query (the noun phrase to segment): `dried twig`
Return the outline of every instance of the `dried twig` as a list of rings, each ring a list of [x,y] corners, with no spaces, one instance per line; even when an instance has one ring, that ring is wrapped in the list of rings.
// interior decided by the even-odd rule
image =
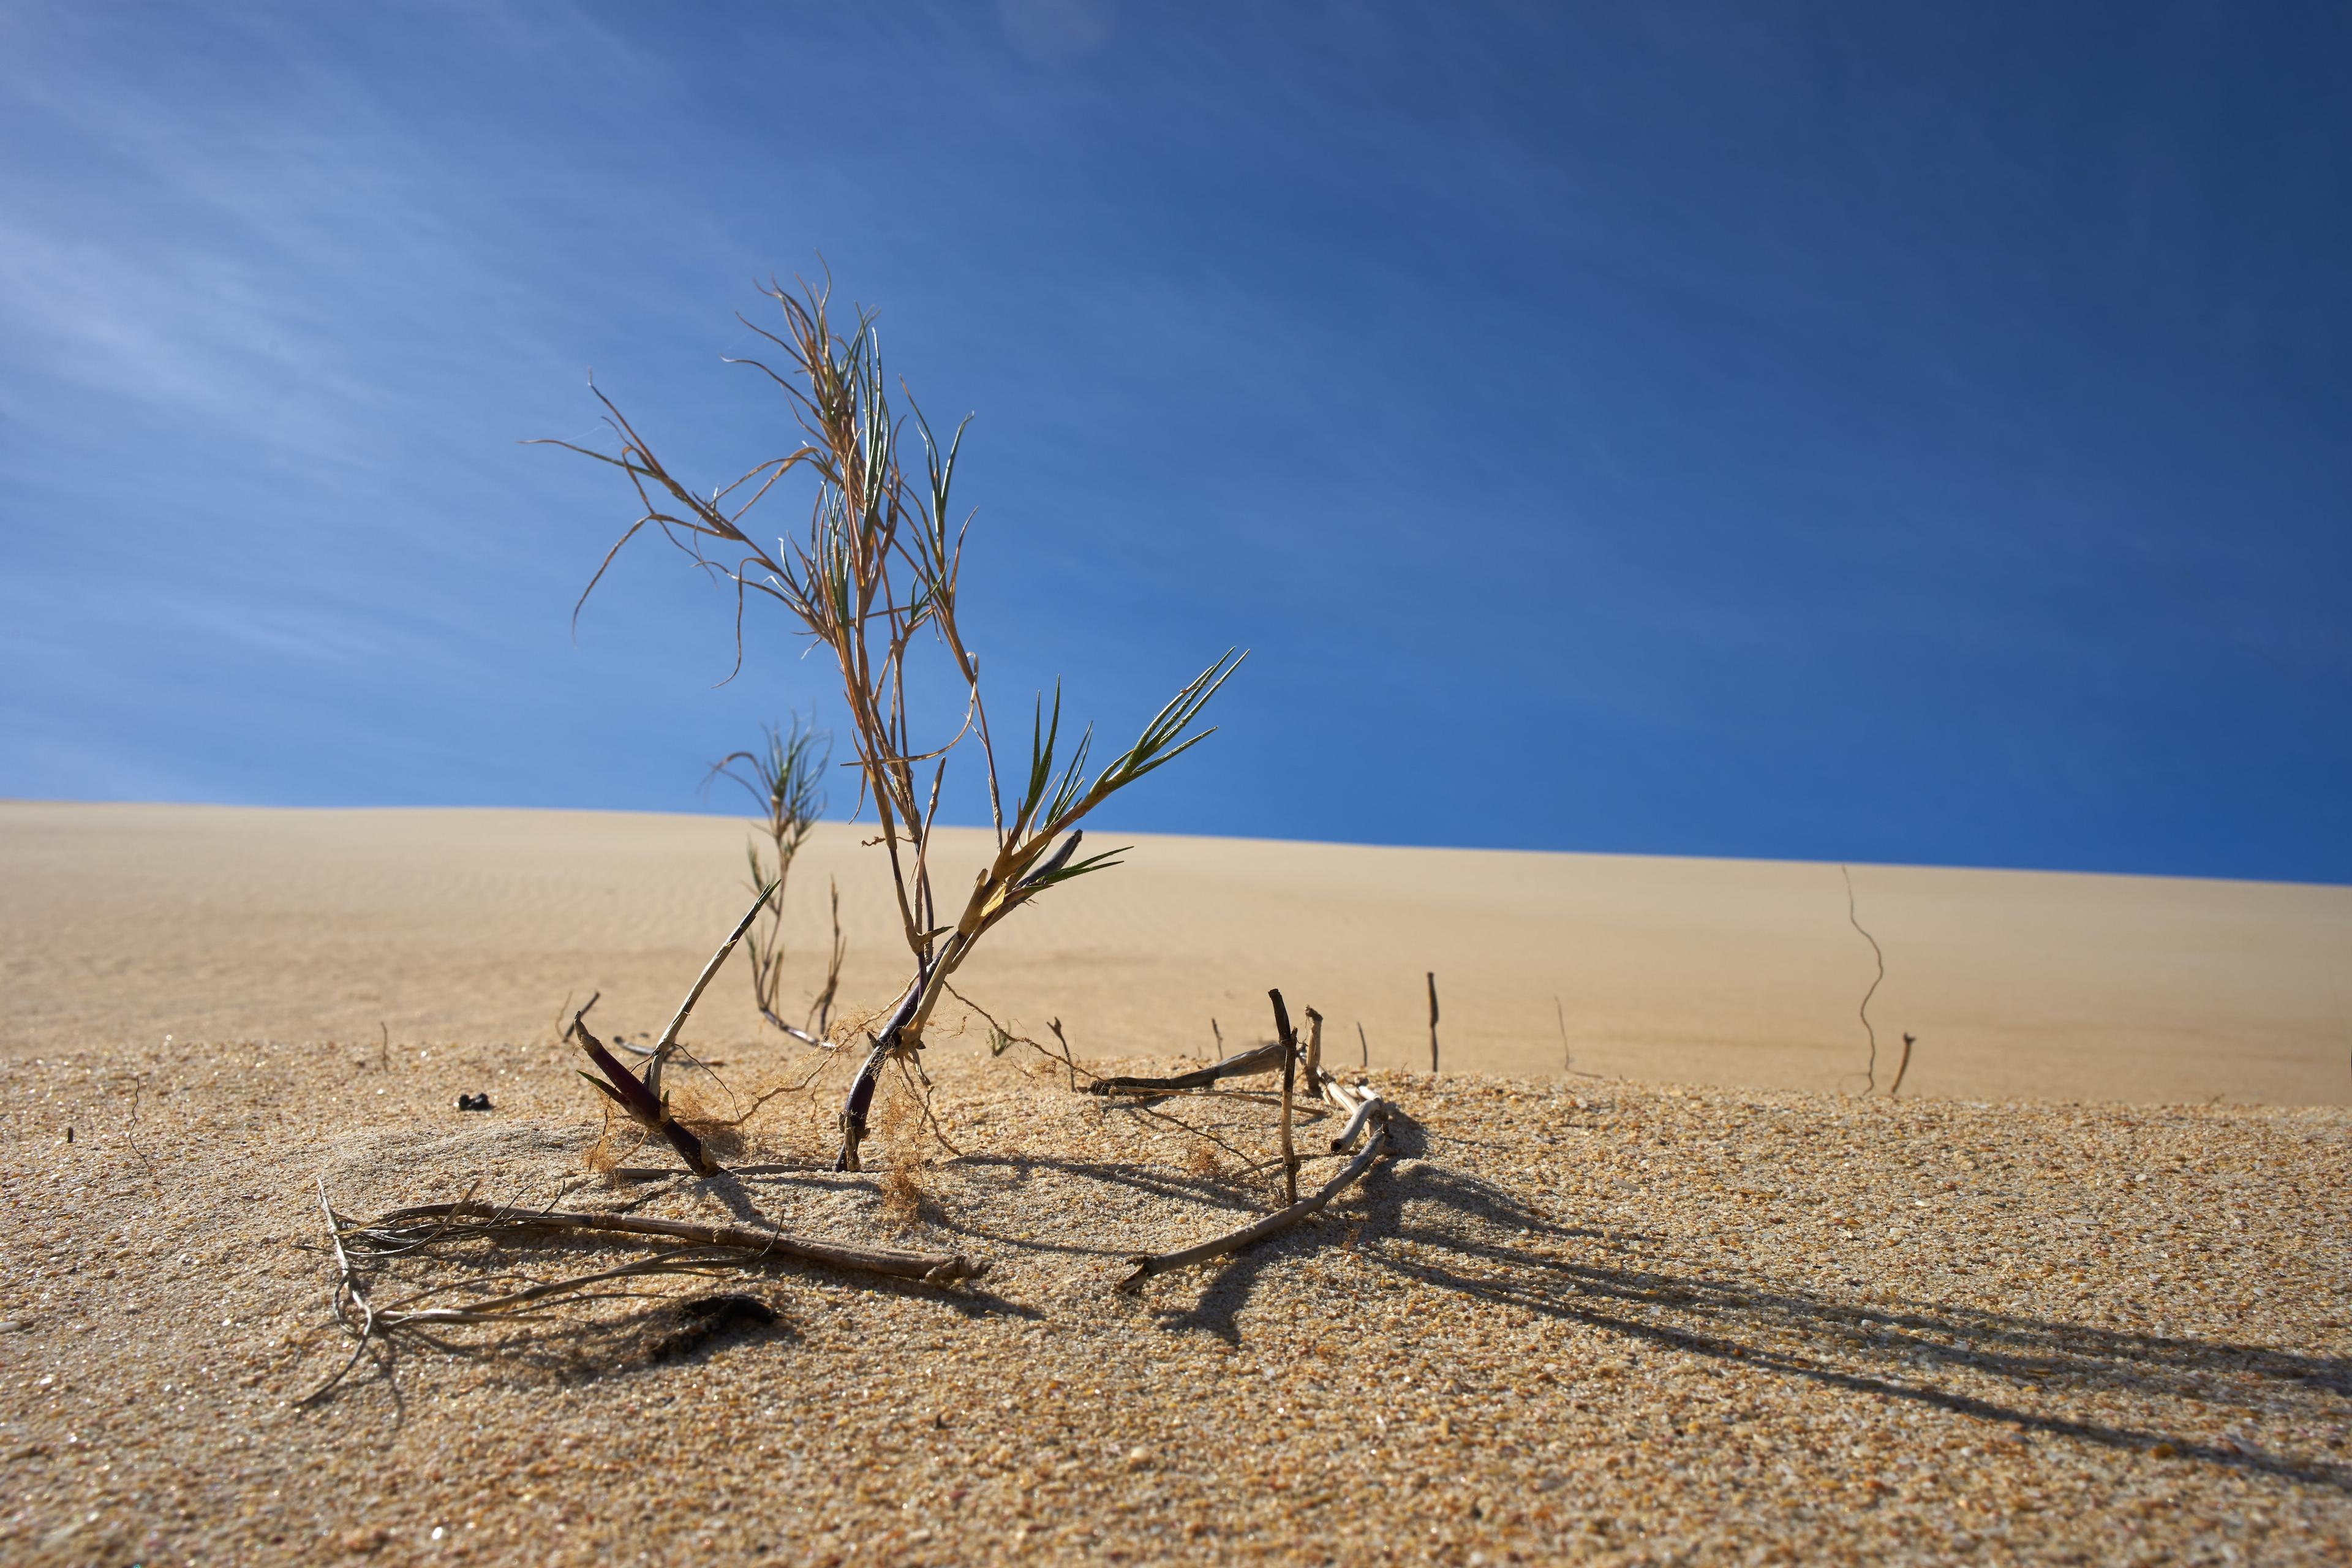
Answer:
[[[317,1402],[341,1382],[365,1352],[376,1327],[375,1310],[361,1289],[342,1239],[341,1227],[327,1194],[322,1175],[318,1182],[320,1206],[326,1217],[338,1269],[337,1280],[331,1296],[331,1308],[337,1321],[356,1338],[351,1355],[339,1370],[313,1391],[295,1402],[299,1406]],[[357,1310],[361,1319],[356,1327],[351,1322],[347,1304]]]
[[[1244,1051],[1204,1068],[1165,1077],[1126,1076],[1097,1079],[1088,1086],[1088,1091],[1098,1094],[1154,1095],[1202,1089],[1224,1079],[1254,1076],[1276,1070],[1282,1063],[1283,1047],[1278,1041]]]
[[[561,1234],[586,1233],[669,1239],[749,1255],[749,1260],[780,1258],[845,1270],[940,1283],[979,1277],[987,1266],[961,1253],[923,1253],[800,1237],[747,1226],[580,1211],[513,1209],[471,1199],[403,1207],[345,1232],[394,1243],[409,1239],[414,1232],[467,1220],[480,1222],[466,1233],[521,1232]]]
[[[1333,1081],[1325,1086],[1339,1103],[1347,1103],[1375,1122],[1375,1131],[1363,1150],[1318,1192],[1274,1214],[1210,1240],[1166,1253],[1130,1258],[1134,1271],[1120,1284],[1121,1289],[1132,1289],[1147,1278],[1245,1248],[1289,1228],[1325,1207],[1332,1198],[1363,1175],[1389,1146],[1389,1110],[1369,1089],[1351,1091]]]
[[[658,1095],[661,1068],[669,1054],[676,1050],[682,1028],[706,988],[782,884],[781,877],[758,887],[753,903],[704,966],[656,1046],[644,1078],[647,1089]]]
[[[815,1239],[753,1227],[554,1209],[519,1209],[468,1198],[396,1209],[369,1221],[348,1223],[333,1213],[322,1178],[318,1188],[339,1275],[330,1302],[336,1320],[355,1340],[351,1355],[333,1375],[296,1403],[312,1405],[341,1384],[372,1343],[390,1331],[414,1326],[447,1326],[507,1321],[604,1294],[598,1288],[626,1279],[667,1273],[708,1273],[782,1260],[937,1285],[978,1278],[987,1266],[961,1253],[926,1253]],[[433,1286],[379,1308],[362,1287],[354,1252],[383,1262],[412,1258],[446,1244],[523,1235],[622,1237],[659,1246],[662,1251],[606,1268],[445,1305],[418,1305],[457,1286]]]
[[[1429,971],[1427,977],[1431,1072],[1433,1078],[1439,1071],[1439,1039],[1438,1036],[1439,1005],[1433,973]]]
[[[1292,1135],[1293,1098],[1298,1063],[1297,1047],[1281,993],[1276,988],[1269,992],[1276,1021],[1278,1044],[1282,1050],[1282,1090],[1280,1118],[1280,1142],[1286,1178],[1286,1205],[1295,1205],[1297,1202],[1297,1179],[1298,1163]]]
[[[163,1189],[157,1169],[138,1138],[138,1121],[141,1097],[143,1086],[142,1079],[135,1073],[131,1079],[130,1102],[124,1125],[124,1142],[139,1161],[160,1199]]]
[[[1876,1047],[1874,1029],[1867,1016],[1867,1005],[1885,977],[1885,970],[1884,954],[1874,936],[1861,926],[1857,917],[1853,886],[1849,868],[1842,864],[1841,871],[1848,896],[1850,922],[1872,947],[1876,963],[1876,973],[1858,1008],[1858,1015],[1865,1028],[1869,1045],[1865,1094],[1874,1089]]]
[[[933,1137],[952,1158],[962,1158],[962,1152],[949,1140],[936,1119],[931,1103],[933,1085],[919,1062],[901,1058],[899,1066],[908,1091],[914,1095],[923,1121]]]
[[[990,1047],[992,1055],[999,1055],[1014,1044],[1024,1045],[1049,1061],[1059,1061],[1077,1074],[1085,1075],[1089,1080],[1085,1091],[1100,1093],[1104,1083],[1120,1081],[1099,1079],[1086,1068],[1076,1065],[1069,1053],[1066,1038],[1062,1039],[1063,1052],[1059,1057],[1030,1037],[1009,1031],[991,1015],[950,986],[949,994],[988,1024],[991,1035]],[[1248,1165],[1249,1154],[1205,1129],[1195,1126],[1166,1111],[1142,1102],[1140,1098],[1122,1100],[1121,1108],[1151,1117],[1227,1152]],[[1132,1091],[1144,1095],[1152,1091]]]
[[[814,1043],[833,1049],[829,1037],[830,1016],[837,997],[842,966],[845,956],[845,942],[841,926],[837,879],[829,878],[829,901],[832,936],[824,984],[812,1003],[811,1015],[814,1020]],[[800,1037],[810,1041],[810,1035],[793,1031]]]
[[[564,1037],[576,1040],[604,1077],[601,1080],[583,1072],[580,1075],[639,1127],[667,1141],[698,1176],[709,1177],[720,1170],[698,1136],[671,1115],[660,1083],[667,1062],[680,1050],[679,1036],[696,1004],[780,884],[772,880],[759,889],[753,903],[704,966],[650,1054],[641,1077],[623,1064],[584,1025],[585,1013],[595,1004],[596,996],[576,1013]]]
[[[1382,1102],[1367,1089],[1356,1102],[1349,1118],[1339,1133],[1330,1141],[1330,1151],[1335,1153],[1346,1152]],[[1327,1093],[1330,1093],[1333,1086],[1326,1085]],[[1335,1102],[1345,1103],[1335,1095]]]
[[[1049,1028],[1060,1047],[1061,1056],[1068,1073],[1068,1088],[1074,1094],[1077,1089],[1076,1080],[1077,1069],[1074,1057],[1064,1032],[1060,1020],[1056,1017],[1049,1020]]]

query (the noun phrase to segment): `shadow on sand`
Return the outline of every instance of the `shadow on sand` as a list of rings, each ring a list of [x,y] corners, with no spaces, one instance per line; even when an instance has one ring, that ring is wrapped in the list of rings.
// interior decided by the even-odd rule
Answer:
[[[2313,1399],[2313,1422],[2342,1421],[2342,1400],[2352,1394],[2352,1361],[2256,1345],[2132,1332],[1939,1304],[1843,1300],[1816,1289],[1697,1273],[1673,1263],[1610,1266],[1545,1256],[1544,1244],[1648,1239],[1559,1224],[1486,1180],[1418,1158],[1425,1145],[1417,1128],[1399,1125],[1399,1153],[1334,1205],[1330,1219],[1410,1247],[1356,1248],[1355,1257],[1404,1283],[1601,1330],[1636,1343],[1735,1363],[1740,1367],[2009,1425],[2021,1432],[2137,1451],[2166,1444],[2176,1454],[2340,1492],[2352,1492],[2352,1468],[2339,1462],[2289,1459],[2244,1441],[2211,1442],[2037,1408],[2090,1394],[2144,1402],[2152,1419],[2165,1402],[2201,1408],[2228,1425],[2276,1415],[2282,1399]],[[1272,1241],[1218,1268],[1188,1306],[1157,1310],[1160,1328],[1241,1341],[1237,1320],[1265,1272],[1336,1239],[1329,1223]]]

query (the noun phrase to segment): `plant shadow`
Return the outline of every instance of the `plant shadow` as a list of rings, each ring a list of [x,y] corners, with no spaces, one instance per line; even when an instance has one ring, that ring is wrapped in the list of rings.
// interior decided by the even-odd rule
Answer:
[[[1586,1261],[1547,1251],[1572,1242],[1587,1252],[1658,1239],[1560,1225],[1491,1182],[1415,1156],[1416,1141],[1335,1202],[1319,1226],[1304,1226],[1224,1262],[1186,1303],[1152,1310],[1163,1331],[1204,1333],[1238,1345],[1241,1314],[1266,1272],[1331,1243],[1333,1222],[1351,1227],[1340,1245],[1393,1288],[1420,1287],[1603,1331],[1636,1344],[2003,1425],[2019,1436],[2064,1438],[2116,1450],[2156,1450],[2352,1494],[2352,1465],[2270,1451],[2252,1438],[2203,1439],[2164,1429],[2189,1411],[2240,1430],[2300,1399],[2319,1426],[2342,1420],[2342,1400],[2352,1394],[2352,1359],[2230,1342],[2122,1331],[1944,1303],[1850,1300],[1811,1285],[1696,1269],[1678,1260]]]

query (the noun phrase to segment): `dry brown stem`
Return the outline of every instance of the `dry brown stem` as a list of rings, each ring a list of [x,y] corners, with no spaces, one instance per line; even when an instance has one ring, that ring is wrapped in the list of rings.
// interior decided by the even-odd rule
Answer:
[[[1134,1270],[1119,1286],[1130,1291],[1149,1277],[1239,1251],[1288,1229],[1324,1208],[1338,1194],[1363,1175],[1390,1146],[1389,1108],[1370,1088],[1347,1086],[1327,1078],[1323,1089],[1335,1103],[1349,1110],[1360,1121],[1370,1120],[1375,1128],[1364,1149],[1318,1192],[1279,1211],[1209,1240],[1161,1254],[1138,1256],[1129,1259]]]
[[[1276,1026],[1277,1042],[1282,1051],[1282,1087],[1279,1126],[1282,1160],[1285,1173],[1286,1205],[1297,1205],[1298,1161],[1292,1135],[1293,1102],[1299,1053],[1284,1001],[1278,988],[1269,992]]]
[[[614,1235],[671,1240],[745,1255],[739,1261],[779,1259],[937,1284],[978,1278],[987,1266],[961,1253],[923,1253],[800,1237],[748,1226],[579,1211],[512,1209],[474,1199],[408,1206],[342,1230],[343,1237],[366,1237],[390,1246],[407,1246],[425,1235],[454,1234],[457,1221],[478,1222],[466,1230],[470,1236],[494,1232]]]
[[[1439,1004],[1433,972],[1429,972],[1426,976],[1427,984],[1431,1072],[1433,1078],[1439,1071],[1439,1038],[1438,1035]]]
[[[1203,1089],[1226,1078],[1249,1077],[1276,1070],[1282,1063],[1283,1048],[1278,1041],[1235,1054],[1203,1068],[1165,1077],[1118,1077],[1096,1079],[1087,1088],[1091,1093],[1128,1095],[1158,1095]]]
[[[1850,922],[1859,934],[1863,935],[1873,950],[1876,969],[1874,980],[1866,990],[1858,1007],[1858,1016],[1865,1029],[1869,1053],[1865,1071],[1865,1096],[1874,1089],[1875,1063],[1877,1051],[1874,1028],[1867,1016],[1867,1005],[1885,979],[1885,968],[1884,953],[1875,939],[1859,921],[1850,869],[1842,864],[1841,872],[1848,897]]]

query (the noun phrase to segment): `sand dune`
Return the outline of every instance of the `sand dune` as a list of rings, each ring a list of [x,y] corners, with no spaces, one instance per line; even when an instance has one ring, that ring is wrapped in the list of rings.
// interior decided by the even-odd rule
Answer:
[[[727,1172],[694,1181],[656,1147],[626,1175],[591,1176],[600,1112],[550,1028],[559,1001],[602,986],[606,1028],[653,1030],[739,908],[740,826],[723,819],[519,812],[312,812],[1,805],[0,1309],[1,1559],[10,1563],[1037,1563],[2345,1562],[2352,1545],[2352,1116],[2335,1105],[2054,1105],[1996,1098],[2343,1102],[2347,889],[1859,867],[1853,883],[1891,967],[1874,1016],[1923,1037],[1911,1094],[1858,1100],[1858,999],[1874,969],[1835,868],[1150,838],[1125,870],[1055,892],[983,952],[971,990],[1032,1025],[1058,1015],[1083,1057],[1159,1059],[1256,1035],[1267,984],[1368,1034],[1398,1142],[1322,1215],[1244,1254],[1116,1290],[1132,1255],[1216,1235],[1284,1202],[1265,1100],[1230,1093],[1141,1105],[1074,1092],[1062,1066],[946,1038],[930,1053],[933,1121],[890,1079],[864,1173],[829,1169],[845,1061],[776,1041],[725,1053],[734,1104],[768,1087]],[[347,1215],[468,1194],[967,1253],[987,1272],[956,1286],[883,1283],[770,1257],[720,1276],[664,1274],[533,1319],[407,1331],[308,1404],[351,1352],[335,1325],[322,1193]],[[650,1253],[524,1238],[383,1258],[362,1269],[375,1300],[469,1300]],[[853,996],[895,985],[890,921],[868,873],[846,880]],[[799,868],[794,916],[813,937],[826,874],[868,871],[848,830],[827,829]],[[742,1044],[752,1025],[734,974],[694,1029],[704,1045]],[[1423,1074],[1423,973],[1443,984],[1446,1075]],[[755,1299],[754,1326],[709,1331],[709,1292]],[[1307,1119],[1310,1183],[1336,1169],[1328,1119]]]
[[[1811,864],[1393,848],[1143,836],[1126,867],[1060,891],[1000,931],[964,977],[975,1001],[1037,1025],[1059,1016],[1084,1049],[1157,1057],[1208,1050],[1213,1016],[1229,1039],[1262,1034],[1268,984],[1321,1008],[1344,1055],[1362,1025],[1374,1066],[1426,1067],[1423,973],[1438,973],[1446,1068],[1531,1076],[1579,1070],[1658,1081],[1795,1090],[1859,1089],[1868,1051],[1856,1007],[1875,970],[1869,946],[1851,927],[1838,867]],[[6,949],[0,1047],[16,1051],[178,1038],[365,1039],[517,1040],[541,1037],[563,999],[602,988],[608,1025],[655,1028],[741,903],[741,824],[723,817],[490,810],[314,810],[0,804],[0,942]],[[1885,1084],[1903,1030],[1921,1038],[1905,1092],[1930,1097],[2347,1104],[2352,1088],[2352,889],[1862,865],[1852,871],[1860,918],[1886,952],[1887,977],[1872,1002]],[[828,878],[838,877],[851,950],[845,995],[878,1006],[903,976],[888,891],[850,827],[826,824],[798,865],[789,906],[811,977]],[[754,1033],[740,975],[726,976],[699,1021],[708,1038]],[[951,852],[976,861],[984,834],[948,834]]]

